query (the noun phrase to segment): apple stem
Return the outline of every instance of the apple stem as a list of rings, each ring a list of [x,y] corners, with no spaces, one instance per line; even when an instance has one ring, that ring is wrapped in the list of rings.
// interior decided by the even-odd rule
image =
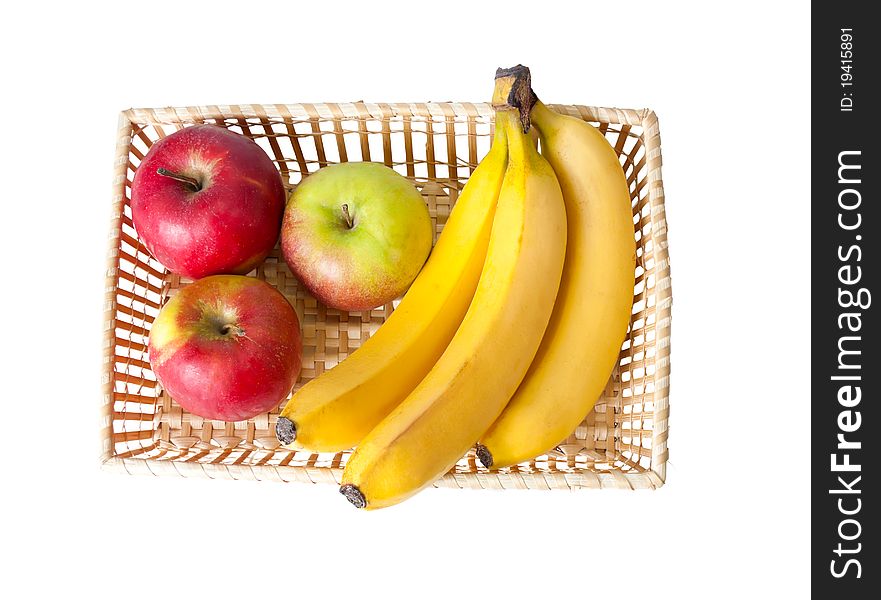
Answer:
[[[157,174],[168,177],[186,184],[192,187],[197,192],[201,190],[201,185],[199,181],[191,177],[172,172],[160,166],[157,170]]]
[[[221,334],[225,336],[231,333],[236,336],[240,337],[245,335],[245,331],[240,327],[236,325],[224,325],[221,330]]]
[[[346,223],[349,229],[353,228],[354,224],[353,220],[349,212],[348,205],[346,204],[342,204],[342,212]]]

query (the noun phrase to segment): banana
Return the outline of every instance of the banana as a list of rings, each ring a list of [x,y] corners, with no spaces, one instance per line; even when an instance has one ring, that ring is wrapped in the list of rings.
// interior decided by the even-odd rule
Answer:
[[[426,264],[397,308],[377,332],[347,359],[301,388],[284,407],[276,425],[277,438],[286,446],[324,452],[335,452],[350,448],[356,444],[416,387],[442,354],[458,328],[472,299],[485,259],[496,206],[507,163],[507,144],[503,130],[497,134],[489,152],[468,180]]]
[[[568,240],[566,260],[559,292],[551,319],[535,359],[522,383],[500,417],[483,437],[477,448],[478,459],[487,467],[500,468],[529,460],[553,447],[569,436],[593,406],[605,387],[615,364],[629,323],[633,299],[635,256],[634,226],[627,183],[616,153],[597,129],[577,118],[557,114],[538,101],[531,110],[531,118],[539,132],[542,154],[553,167],[562,188],[568,220]]]
[[[472,303],[452,341],[426,377],[396,409],[362,440],[345,467],[340,492],[358,508],[374,509],[393,505],[415,494],[448,471],[498,417],[532,362],[551,314],[560,279],[566,247],[566,218],[560,187],[549,164],[534,150],[528,136],[520,128],[516,110],[497,110],[496,126],[506,128],[509,148],[508,165],[501,188],[486,259]]]

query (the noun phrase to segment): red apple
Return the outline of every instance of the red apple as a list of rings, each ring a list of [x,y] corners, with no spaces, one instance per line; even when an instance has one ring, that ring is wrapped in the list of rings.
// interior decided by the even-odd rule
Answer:
[[[162,308],[151,329],[149,339],[149,358],[153,370],[166,392],[186,410],[208,419],[227,421],[245,420],[275,408],[289,394],[300,372],[302,348],[297,314],[285,297],[269,284],[256,278],[232,275],[218,275],[199,280],[183,288]]]
[[[326,166],[303,180],[289,199],[285,212],[281,235],[283,256],[295,275],[316,298],[327,306],[347,311],[369,310],[389,302],[403,294],[421,270],[432,246],[432,226],[427,208],[420,194],[407,179],[382,164],[363,162]]]
[[[253,140],[215,125],[199,125],[183,129],[155,142],[137,169],[132,186],[131,206],[134,225],[140,238],[152,255],[171,271],[194,279],[218,273],[247,273],[261,263],[277,242],[285,203],[285,194],[280,175],[266,153]]]

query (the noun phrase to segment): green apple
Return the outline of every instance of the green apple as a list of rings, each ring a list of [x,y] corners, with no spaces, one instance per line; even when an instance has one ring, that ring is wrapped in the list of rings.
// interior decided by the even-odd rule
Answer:
[[[402,295],[418,274],[427,258],[432,244],[432,226],[427,208],[419,192],[407,179],[380,163],[359,162],[327,166],[304,179],[288,200],[282,225],[281,240],[283,256],[295,275],[316,298],[327,306],[347,311],[364,311],[383,305]]]

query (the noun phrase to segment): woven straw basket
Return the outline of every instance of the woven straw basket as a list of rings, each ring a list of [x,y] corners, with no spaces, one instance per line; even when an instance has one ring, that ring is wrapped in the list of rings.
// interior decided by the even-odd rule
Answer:
[[[110,249],[106,275],[102,434],[102,461],[105,467],[134,474],[170,474],[219,478],[338,483],[349,452],[321,454],[280,448],[274,432],[278,409],[245,422],[226,423],[206,420],[185,411],[163,392],[149,366],[146,343],[151,325],[163,303],[189,281],[171,273],[149,255],[133,228],[129,203],[133,174],[153,142],[178,129],[197,123],[215,123],[253,138],[275,162],[289,191],[306,175],[328,164],[350,161],[381,161],[409,178],[421,191],[438,235],[467,179],[488,150],[493,134],[493,111],[488,104],[461,103],[247,105],[127,110],[121,114],[114,173]],[[671,294],[658,123],[653,111],[556,105],[555,110],[580,117],[598,126],[618,153],[630,185],[638,255],[632,321],[615,370],[600,400],[573,433],[555,450],[528,463],[493,473],[478,465],[472,450],[435,485],[441,487],[563,489],[586,488],[655,488],[664,484],[667,442]],[[339,363],[377,330],[394,308],[394,303],[368,312],[342,313],[317,303],[295,280],[276,249],[253,274],[280,289],[295,307],[303,329],[303,369],[296,389]]]

